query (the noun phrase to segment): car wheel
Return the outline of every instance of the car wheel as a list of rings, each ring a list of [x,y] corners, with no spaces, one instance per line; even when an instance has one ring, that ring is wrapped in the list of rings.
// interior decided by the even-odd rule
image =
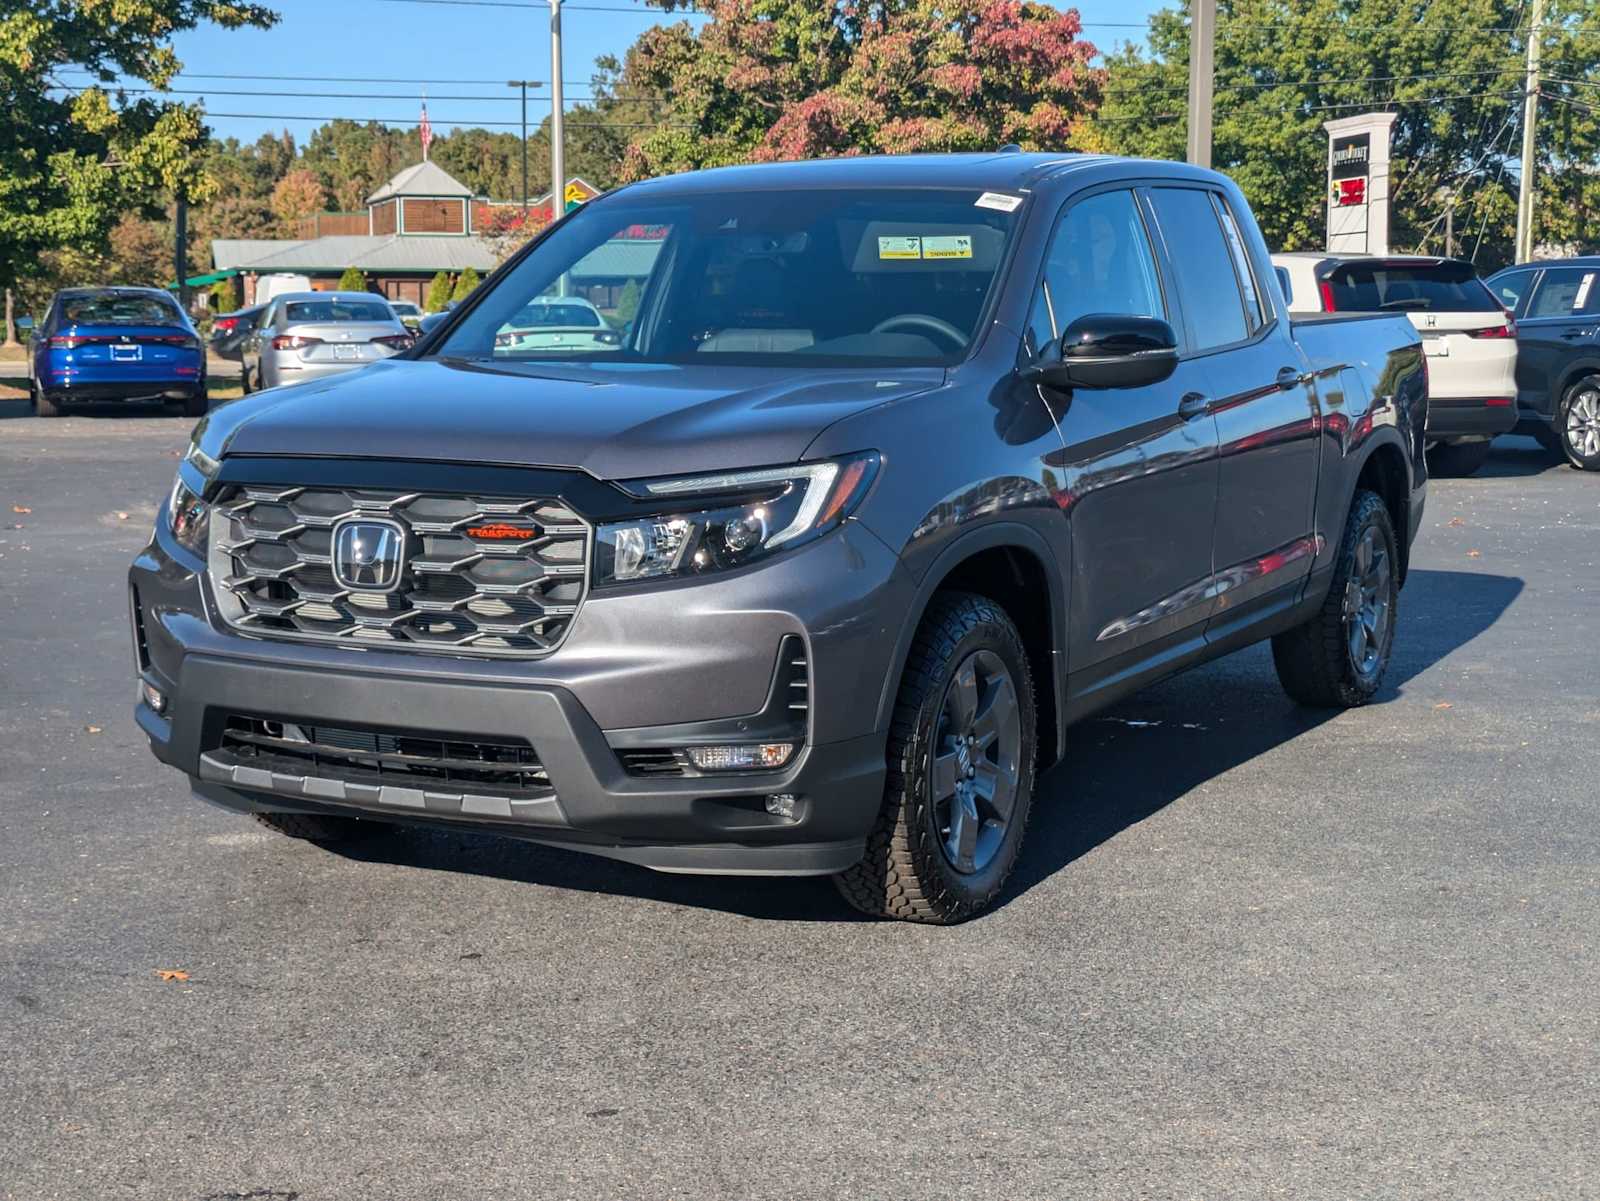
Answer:
[[[39,388],[36,383],[31,383],[30,388],[33,410],[35,415],[39,417],[50,418],[61,416],[61,409],[59,405],[52,401],[43,389]]]
[[[346,842],[372,833],[375,824],[357,819],[314,814],[279,812],[254,814],[256,821],[269,829],[292,838],[324,844]]]
[[[209,406],[207,393],[203,390],[201,392],[185,399],[182,408],[183,415],[187,417],[201,417],[207,413]]]
[[[1556,427],[1561,439],[1561,449],[1573,467],[1591,471],[1600,470],[1600,376],[1593,375],[1582,378],[1570,388],[1563,399]]]
[[[1430,475],[1440,478],[1464,478],[1470,476],[1480,469],[1488,458],[1491,445],[1489,441],[1438,444],[1426,452],[1426,460]]]
[[[1000,605],[987,598],[960,592],[937,595],[918,629],[899,689],[887,750],[888,771],[884,802],[861,862],[834,878],[847,902],[867,914],[935,924],[962,922],[985,910],[996,899],[1016,860],[1031,808],[1036,746],[1034,694],[1027,654],[1017,629]]]
[[[1292,699],[1311,708],[1344,708],[1365,704],[1376,694],[1388,665],[1398,613],[1399,584],[1397,542],[1387,509],[1377,494],[1363,489],[1357,492],[1347,521],[1331,583],[1320,610],[1310,620],[1272,639],[1273,660],[1281,684]]]

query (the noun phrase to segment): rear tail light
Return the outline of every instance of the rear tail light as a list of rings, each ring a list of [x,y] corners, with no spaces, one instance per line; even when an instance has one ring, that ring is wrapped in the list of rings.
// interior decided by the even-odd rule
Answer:
[[[69,335],[57,335],[50,337],[48,344],[51,349],[74,349],[92,340]]]
[[[57,335],[50,337],[48,345],[53,349],[73,349],[90,345],[169,345],[189,349],[198,349],[200,345],[198,338],[187,334],[159,335],[142,335]]]
[[[1517,331],[1514,321],[1507,320],[1505,324],[1463,331],[1473,338],[1496,339],[1516,339]]]
[[[398,350],[410,349],[414,344],[415,340],[413,336],[408,334],[401,335],[389,335],[372,338],[373,343],[383,345]]]
[[[1319,290],[1323,304],[1324,311],[1331,312],[1337,311],[1335,296],[1331,282],[1323,279],[1319,284]]]
[[[323,339],[302,335],[279,334],[272,339],[271,346],[273,350],[291,350],[302,349],[322,344]]]
[[[238,323],[239,318],[220,318],[213,323],[213,328],[214,332],[228,333],[232,332]]]

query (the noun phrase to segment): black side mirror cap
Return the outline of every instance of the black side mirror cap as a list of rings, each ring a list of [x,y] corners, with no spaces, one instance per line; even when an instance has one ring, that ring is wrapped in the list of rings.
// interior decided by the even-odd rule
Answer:
[[[1072,321],[1053,348],[1056,352],[1023,369],[1024,379],[1058,389],[1108,389],[1141,387],[1159,383],[1171,376],[1178,362],[1177,338],[1169,322],[1153,317],[1111,314],[1089,314]]]
[[[430,333],[449,316],[448,310],[424,314],[419,323],[419,331],[423,334]]]

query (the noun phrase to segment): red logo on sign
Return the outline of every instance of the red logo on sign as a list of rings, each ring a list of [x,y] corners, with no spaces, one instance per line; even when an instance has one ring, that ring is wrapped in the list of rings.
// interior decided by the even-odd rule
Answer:
[[[1357,177],[1337,181],[1338,189],[1335,204],[1341,207],[1359,205],[1365,203],[1365,192],[1366,182],[1364,178]]]

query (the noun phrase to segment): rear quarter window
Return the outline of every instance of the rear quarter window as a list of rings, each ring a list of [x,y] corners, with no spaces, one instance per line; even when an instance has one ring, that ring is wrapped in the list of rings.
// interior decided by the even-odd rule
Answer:
[[[1326,278],[1337,311],[1370,311],[1499,312],[1500,304],[1471,269],[1449,264],[1376,264],[1358,263],[1338,267]]]

